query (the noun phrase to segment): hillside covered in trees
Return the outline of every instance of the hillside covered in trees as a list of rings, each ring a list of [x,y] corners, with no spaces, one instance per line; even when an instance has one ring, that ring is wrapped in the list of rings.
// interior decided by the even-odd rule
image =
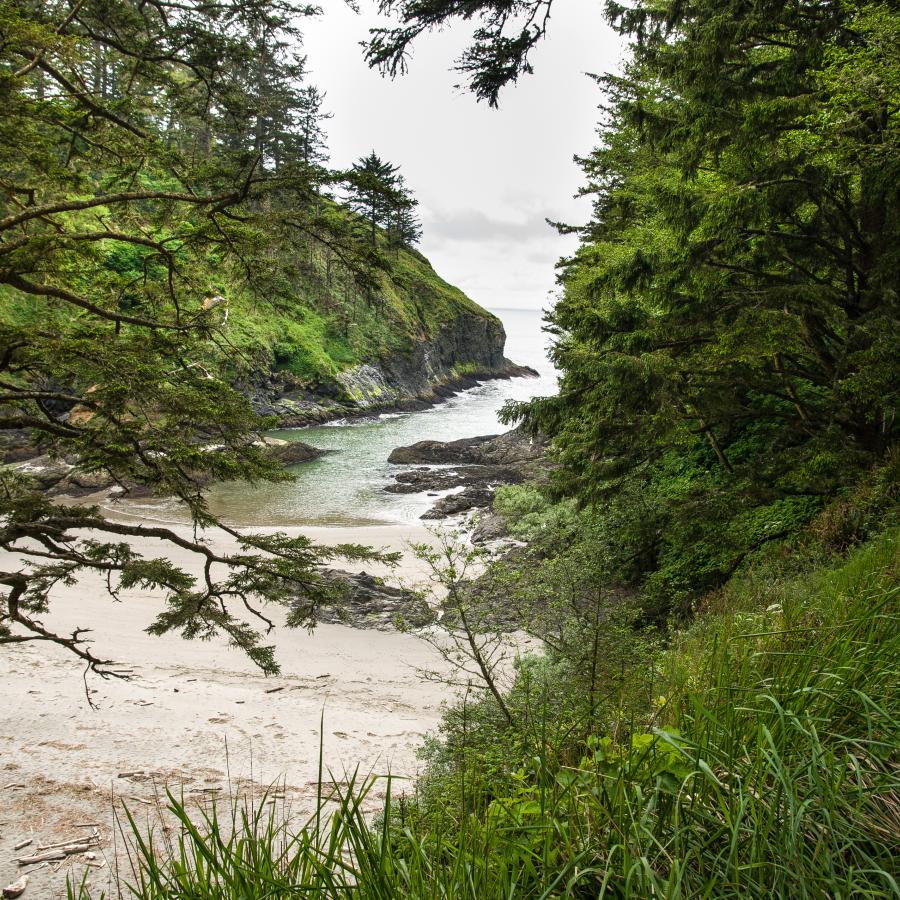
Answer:
[[[503,367],[500,323],[438,276],[414,247],[421,233],[414,198],[396,167],[371,152],[345,172],[328,167],[325,97],[306,78],[299,23],[313,11],[288,4],[233,4],[226,7],[100,5],[31,7],[13,4],[4,7],[3,135],[3,266],[0,270],[1,320],[5,347],[27,343],[46,363],[41,377],[72,391],[73,403],[82,391],[105,380],[100,372],[75,371],[72,358],[58,359],[60,343],[87,326],[175,333],[196,332],[206,338],[181,363],[243,381],[271,372],[284,373],[289,389],[354,401],[336,374],[415,353],[420,347],[483,326],[483,344],[459,338],[424,380],[436,385],[459,369],[484,373]],[[35,346],[36,326],[52,324],[56,345]]]

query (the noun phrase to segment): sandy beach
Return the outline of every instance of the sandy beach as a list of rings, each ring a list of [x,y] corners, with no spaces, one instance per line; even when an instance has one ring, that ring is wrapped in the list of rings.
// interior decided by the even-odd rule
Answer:
[[[161,607],[161,594],[137,590],[124,592],[120,603],[109,597],[101,580],[86,576],[75,585],[55,588],[52,612],[43,618],[48,625],[64,629],[87,624],[95,629],[93,651],[131,665],[135,676],[130,681],[87,679],[96,710],[87,703],[81,663],[61,648],[34,643],[4,649],[0,659],[3,699],[0,712],[0,888],[22,872],[14,860],[40,846],[67,840],[85,823],[98,823],[102,846],[87,870],[96,885],[105,884],[109,869],[100,867],[111,850],[114,797],[125,799],[134,811],[148,813],[166,786],[200,800],[251,780],[260,786],[283,781],[286,801],[296,811],[308,807],[317,790],[320,745],[336,780],[343,778],[344,769],[412,777],[417,771],[416,751],[424,735],[437,724],[448,688],[422,678],[420,671],[439,667],[437,652],[417,636],[321,624],[313,634],[278,626],[273,637],[282,674],[267,679],[241,653],[222,640],[186,642],[177,636],[151,637],[143,631]],[[424,568],[407,550],[407,542],[433,540],[427,529],[414,525],[342,528],[324,527],[281,529],[303,533],[325,545],[353,541],[405,553],[400,567],[388,576],[409,583],[423,580]],[[87,859],[80,855],[56,870],[56,862],[33,872],[26,897],[64,896],[66,870],[84,871]],[[162,555],[160,541],[135,538],[134,545],[147,555]],[[174,562],[191,567],[187,552],[167,546],[164,551]],[[214,546],[225,548],[231,539],[223,534],[206,536]],[[32,837],[32,845],[16,852],[14,845]],[[369,563],[355,568],[387,575]],[[0,565],[15,565],[8,555],[0,554]],[[377,808],[380,791],[371,796],[372,809]],[[283,611],[273,610],[276,622],[283,622]]]

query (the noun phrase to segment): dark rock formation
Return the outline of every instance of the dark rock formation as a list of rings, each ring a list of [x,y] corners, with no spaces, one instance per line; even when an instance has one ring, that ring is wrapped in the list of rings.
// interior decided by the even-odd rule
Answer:
[[[439,519],[476,509],[491,507],[496,486],[542,477],[549,465],[545,455],[546,441],[533,439],[518,428],[501,435],[480,436],[448,442],[427,440],[405,447],[395,448],[387,459],[393,464],[444,465],[453,467],[446,469],[420,468],[399,473],[395,477],[396,483],[384,489],[396,493],[409,493],[431,490],[446,490],[463,486],[463,491],[440,498],[422,519]]]
[[[506,525],[501,517],[492,512],[486,512],[478,515],[471,537],[471,542],[476,545],[481,545],[507,537],[508,533]]]
[[[47,491],[50,496],[80,497],[112,489],[119,485],[106,470],[86,471],[80,468],[77,459],[61,459],[45,455],[26,454],[26,447],[22,446],[8,462],[15,469],[31,478],[41,490]],[[301,441],[284,441],[272,438],[265,438],[266,453],[285,466],[300,464],[317,458],[328,451],[313,447]],[[131,497],[152,495],[152,491],[144,486],[130,482],[120,487]]]
[[[267,455],[285,466],[290,466],[314,460],[328,452],[333,452],[314,447],[301,441],[286,441],[267,437],[265,441]]]
[[[533,439],[519,428],[502,434],[474,437],[448,442],[425,440],[409,446],[394,449],[388,457],[388,462],[402,464],[456,464],[501,467],[515,467],[519,473],[543,464],[547,441]]]
[[[485,486],[469,486],[459,493],[449,495],[440,499],[434,504],[433,508],[421,516],[422,519],[441,519],[474,509],[480,509],[490,507],[493,501],[494,488]]]
[[[386,585],[382,579],[366,573],[353,574],[337,570],[327,570],[322,574],[345,595],[340,603],[320,609],[317,617],[319,622],[344,624],[359,628],[372,628],[384,631],[395,630],[399,624],[406,627],[417,628],[426,626],[435,621],[436,614],[420,595],[410,590]]]
[[[48,490],[55,487],[67,477],[74,467],[62,460],[45,455],[29,458],[21,462],[13,464],[13,468],[32,479],[42,490]]]
[[[11,464],[34,458],[41,455],[41,451],[31,443],[31,435],[29,431],[24,429],[18,429],[0,433],[0,463]]]
[[[483,460],[481,454],[481,446],[497,439],[500,435],[488,435],[447,442],[432,440],[424,440],[408,446],[395,448],[388,457],[388,462],[396,464],[424,464],[428,465],[441,464],[481,464]]]
[[[488,483],[496,484],[517,483],[523,480],[524,474],[515,468],[507,467],[474,465],[447,469],[420,468],[398,473],[395,477],[395,483],[384,488],[385,492],[402,494],[429,491],[439,491]]]
[[[78,497],[110,489],[116,485],[115,480],[104,470],[93,472],[86,472],[73,468],[63,479],[56,484],[50,493],[54,495],[63,495],[73,497]]]

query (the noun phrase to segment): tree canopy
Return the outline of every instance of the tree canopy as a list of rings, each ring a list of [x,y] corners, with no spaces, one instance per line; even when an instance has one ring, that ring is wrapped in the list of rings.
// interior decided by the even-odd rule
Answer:
[[[107,472],[126,492],[137,486],[180,499],[196,529],[219,525],[208,509],[202,487],[214,478],[279,479],[288,476],[256,446],[262,421],[220,372],[236,352],[226,327],[230,296],[241,291],[269,303],[273,286],[289,280],[311,245],[325,247],[354,279],[367,285],[386,264],[382,256],[356,238],[350,217],[320,197],[322,186],[341,177],[324,169],[321,96],[303,82],[303,60],[295,56],[300,21],[314,10],[269,0],[134,3],[130,0],[79,0],[69,2],[5,3],[0,14],[0,189],[0,436],[26,435],[46,454],[76,461],[81,472]],[[277,666],[254,624],[270,627],[262,602],[290,603],[292,624],[312,624],[318,602],[334,594],[315,566],[330,555],[370,558],[373,552],[354,546],[325,551],[304,538],[233,534],[235,552],[216,555],[201,538],[170,529],[114,523],[89,506],[55,506],[20,469],[0,468],[0,544],[14,563],[0,574],[5,593],[0,620],[0,644],[52,640],[72,650],[97,672],[110,673],[111,665],[92,654],[84,631],[57,635],[40,622],[54,587],[89,569],[106,576],[110,593],[137,585],[161,588],[169,599],[152,630],[178,630],[188,638],[223,633],[268,672]],[[164,556],[166,543],[192,551],[199,563],[199,579],[174,565]],[[163,556],[143,559],[126,542],[137,534],[160,538]]]
[[[596,77],[603,99],[600,147],[582,162],[594,213],[587,226],[559,226],[582,237],[579,252],[561,265],[562,298],[547,317],[562,378],[559,396],[507,408],[506,417],[551,436],[562,464],[558,487],[592,503],[627,494],[649,522],[643,556],[647,570],[669,571],[659,589],[666,607],[688,583],[717,583],[757,545],[791,532],[897,442],[900,338],[900,146],[900,7],[892,0],[800,2],[729,0],[607,2],[607,19],[631,45],[623,73]],[[546,33],[552,3],[477,1],[466,5],[387,0],[381,6],[398,24],[373,31],[366,53],[370,63],[393,75],[405,69],[408,50],[421,33],[459,19],[478,22],[472,41],[456,64],[478,97],[496,106],[502,88],[531,71],[530,52]]]
[[[561,266],[562,299],[547,317],[562,378],[559,396],[509,408],[506,415],[553,436],[563,466],[561,485],[592,502],[644,484],[645,516],[656,522],[651,569],[677,565],[664,577],[661,592],[672,598],[688,583],[721,581],[753,547],[791,532],[897,442],[900,345],[900,80],[900,20],[895,6],[879,3],[698,3],[611,7],[612,21],[633,38],[632,59],[622,75],[598,78],[606,100],[601,146],[583,162],[594,209],[577,254]]]
[[[376,246],[379,229],[385,231],[390,244],[396,246],[412,246],[421,238],[421,228],[414,210],[418,203],[407,186],[398,166],[381,159],[374,150],[354,164],[347,176],[349,206],[366,221],[371,244]]]

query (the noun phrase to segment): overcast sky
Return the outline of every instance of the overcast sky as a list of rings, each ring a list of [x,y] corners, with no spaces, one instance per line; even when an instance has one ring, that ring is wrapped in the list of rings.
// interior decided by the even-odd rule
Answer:
[[[335,115],[327,125],[333,166],[345,167],[372,149],[399,167],[419,200],[425,234],[421,246],[439,273],[483,305],[495,308],[543,308],[555,286],[554,262],[575,247],[573,237],[561,237],[545,223],[545,218],[577,223],[588,217],[588,201],[572,199],[583,179],[572,155],[587,153],[594,144],[600,91],[586,73],[616,69],[622,52],[620,40],[603,21],[600,0],[560,0],[550,23],[550,35],[534,56],[535,74],[504,90],[498,111],[453,86],[461,79],[450,68],[469,34],[465,24],[425,37],[416,45],[409,74],[392,82],[365,67],[359,45],[377,19],[374,4],[363,0],[359,15],[337,1],[303,28],[311,81],[327,93],[326,108]]]

